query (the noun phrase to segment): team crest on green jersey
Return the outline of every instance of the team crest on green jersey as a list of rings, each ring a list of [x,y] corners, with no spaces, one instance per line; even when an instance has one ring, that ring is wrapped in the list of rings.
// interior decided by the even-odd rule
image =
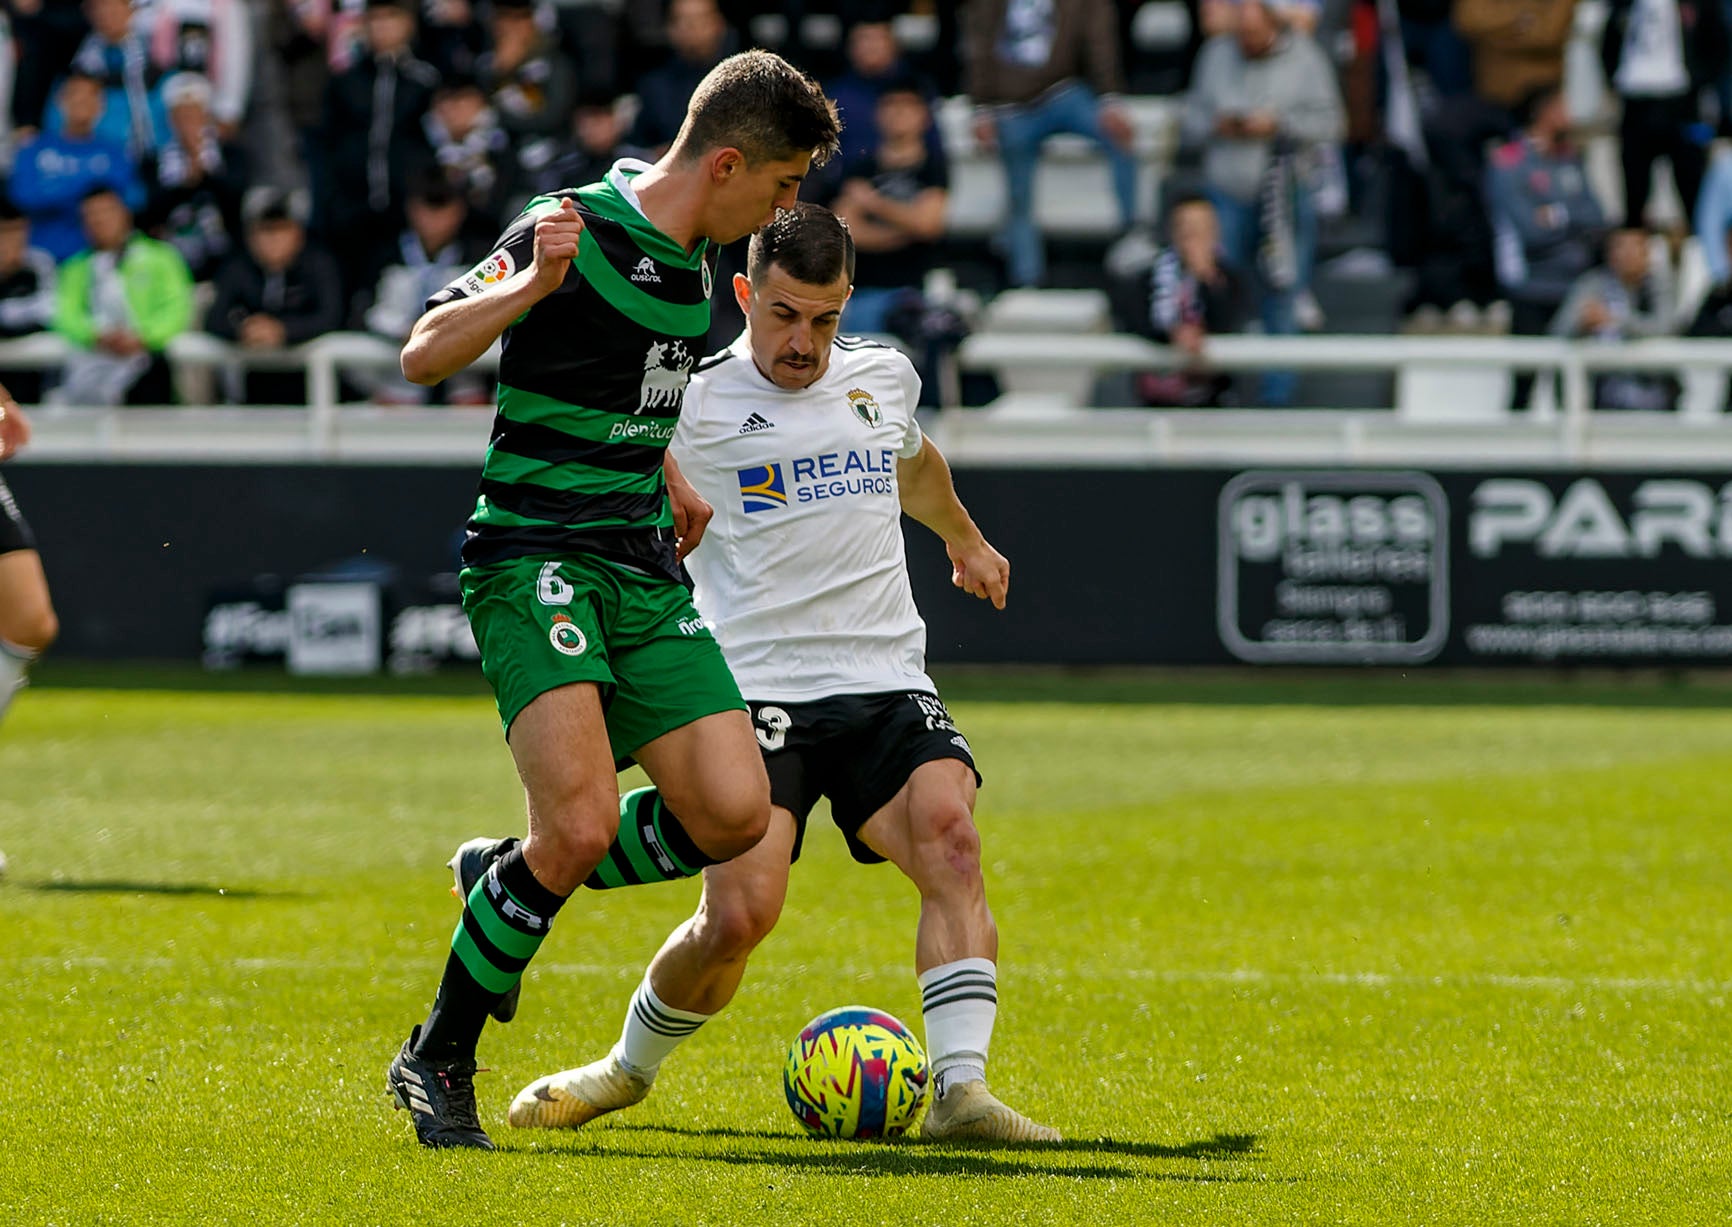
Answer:
[[[869,427],[876,427],[882,423],[882,411],[870,393],[860,388],[852,388],[845,394],[856,417]]]

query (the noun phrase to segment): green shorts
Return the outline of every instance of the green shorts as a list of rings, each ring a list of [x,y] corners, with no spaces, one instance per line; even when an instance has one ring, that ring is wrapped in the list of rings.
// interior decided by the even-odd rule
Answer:
[[[592,556],[524,558],[461,572],[462,599],[507,736],[517,715],[539,694],[567,684],[590,681],[599,685],[614,757],[621,761],[653,739],[705,715],[746,707],[714,637],[683,586],[669,579],[654,578]]]

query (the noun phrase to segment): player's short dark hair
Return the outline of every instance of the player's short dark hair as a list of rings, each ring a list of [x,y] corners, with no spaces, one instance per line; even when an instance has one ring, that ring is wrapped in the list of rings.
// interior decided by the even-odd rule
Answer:
[[[754,50],[727,57],[704,77],[692,94],[685,120],[674,144],[688,159],[714,149],[737,148],[750,164],[787,160],[810,151],[813,166],[821,166],[838,152],[841,123],[834,103],[826,97],[818,82],[770,51]]]
[[[748,249],[747,276],[753,285],[759,284],[768,268],[774,264],[795,280],[807,284],[828,286],[845,274],[849,286],[853,283],[856,264],[855,246],[845,223],[828,208],[799,200],[792,208],[779,211],[775,219],[753,235]]]

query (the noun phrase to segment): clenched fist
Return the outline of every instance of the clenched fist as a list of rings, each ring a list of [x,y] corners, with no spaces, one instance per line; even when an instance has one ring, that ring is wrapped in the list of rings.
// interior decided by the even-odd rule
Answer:
[[[534,229],[534,265],[536,282],[545,293],[550,293],[562,284],[571,262],[576,259],[584,224],[572,200],[561,197],[558,210],[545,215],[538,220]]]

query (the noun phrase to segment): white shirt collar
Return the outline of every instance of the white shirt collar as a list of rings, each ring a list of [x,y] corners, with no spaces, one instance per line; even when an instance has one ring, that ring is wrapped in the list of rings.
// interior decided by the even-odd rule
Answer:
[[[633,158],[623,158],[616,161],[606,176],[606,180],[639,214],[647,219],[640,201],[631,183],[631,177],[651,169],[651,164],[642,160]]]

